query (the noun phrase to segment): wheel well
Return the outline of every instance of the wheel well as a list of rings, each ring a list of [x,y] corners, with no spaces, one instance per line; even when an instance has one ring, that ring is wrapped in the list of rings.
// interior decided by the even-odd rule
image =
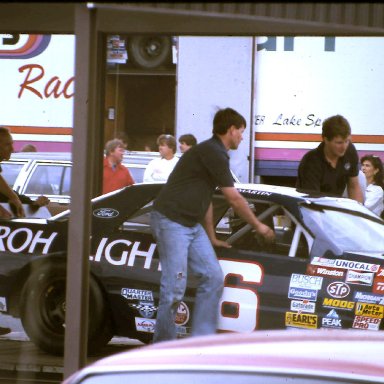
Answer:
[[[19,319],[20,317],[21,310],[20,305],[21,293],[25,283],[33,270],[41,268],[43,265],[52,263],[56,264],[60,262],[66,262],[66,255],[63,253],[52,256],[36,259],[18,271],[17,275],[14,279],[15,283],[12,287],[12,290],[9,296],[8,301],[8,314]],[[104,284],[102,282],[91,268],[90,274],[99,287],[103,295],[109,314],[112,314],[110,303],[107,299],[108,297]],[[116,326],[112,315],[110,317],[112,329],[116,330]]]
[[[8,298],[8,306],[9,314],[14,317],[19,318],[20,316],[20,304],[21,292],[28,278],[33,270],[39,268],[43,265],[47,263],[56,263],[65,260],[65,253],[56,253],[58,254],[44,256],[36,258],[19,270],[13,280],[12,290]]]

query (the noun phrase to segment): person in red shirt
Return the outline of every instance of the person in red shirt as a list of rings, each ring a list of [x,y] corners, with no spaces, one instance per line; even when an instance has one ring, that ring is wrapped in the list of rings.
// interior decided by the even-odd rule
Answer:
[[[126,146],[122,140],[118,139],[114,139],[107,142],[105,146],[105,153],[103,171],[103,194],[134,184],[134,180],[129,171],[122,163],[124,152]]]

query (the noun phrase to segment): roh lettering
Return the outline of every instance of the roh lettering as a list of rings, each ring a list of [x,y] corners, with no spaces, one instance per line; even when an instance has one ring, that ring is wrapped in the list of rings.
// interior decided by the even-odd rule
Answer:
[[[45,244],[42,250],[42,254],[46,254],[48,252],[51,245],[54,239],[58,233],[56,232],[51,233],[48,238],[42,236],[44,232],[43,230],[38,230],[35,234],[31,229],[27,228],[19,228],[15,230],[12,230],[8,227],[0,226],[0,251],[4,251],[8,250],[12,252],[17,253],[27,250],[27,253],[34,253],[36,249],[39,244]]]
[[[41,65],[35,64],[27,64],[19,68],[19,72],[22,73],[26,70],[26,75],[23,82],[20,85],[20,89],[18,95],[20,99],[26,89],[31,92],[41,99],[45,98],[49,98],[52,96],[55,98],[62,96],[67,99],[68,99],[74,96],[74,92],[69,90],[70,87],[73,87],[74,81],[74,77],[69,78],[64,84],[59,78],[58,76],[54,76],[46,82],[43,92],[40,92],[36,87],[38,82],[44,78],[45,73],[44,69]]]
[[[102,238],[97,248],[95,256],[90,256],[90,260],[100,262],[103,256],[107,262],[113,265],[120,266],[124,265],[132,267],[137,263],[137,257],[144,257],[144,269],[150,269],[152,264],[154,252],[156,248],[156,244],[151,243],[148,250],[139,250],[141,243],[137,241],[133,242],[123,239],[118,239],[114,240],[107,244],[109,238]],[[123,245],[127,250],[122,250],[121,254],[112,256],[113,247],[117,246],[121,247]],[[158,269],[161,270],[160,263]]]

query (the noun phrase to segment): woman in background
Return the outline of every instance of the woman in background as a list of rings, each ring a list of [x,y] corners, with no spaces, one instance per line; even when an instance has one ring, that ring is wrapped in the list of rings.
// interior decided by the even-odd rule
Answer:
[[[384,183],[384,176],[383,165],[381,160],[378,156],[370,155],[366,155],[361,158],[361,169],[364,174],[366,178],[367,183],[365,200],[364,205],[372,211],[379,216],[382,216],[384,208],[384,202],[383,204],[384,197],[383,193]]]

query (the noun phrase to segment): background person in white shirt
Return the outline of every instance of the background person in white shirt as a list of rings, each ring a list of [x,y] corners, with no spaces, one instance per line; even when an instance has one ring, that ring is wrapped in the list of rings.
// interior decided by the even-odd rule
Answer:
[[[176,150],[176,139],[171,135],[167,134],[163,134],[158,137],[157,142],[158,147],[161,157],[153,160],[147,165],[143,178],[143,182],[166,182],[169,176],[176,164],[179,158],[175,156]]]
[[[366,194],[364,205],[380,217],[383,214],[384,206],[384,197],[383,193],[384,183],[384,176],[383,165],[381,159],[377,156],[371,155],[367,155],[362,157],[360,161],[361,165],[361,169],[365,176],[367,181]]]

